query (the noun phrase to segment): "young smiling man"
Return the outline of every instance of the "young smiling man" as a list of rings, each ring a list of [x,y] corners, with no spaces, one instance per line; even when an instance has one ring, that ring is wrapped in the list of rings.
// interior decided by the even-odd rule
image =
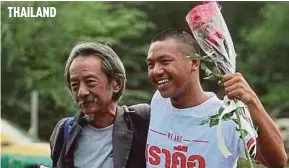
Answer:
[[[170,30],[158,34],[152,42],[149,49],[147,58],[148,76],[157,89],[151,101],[151,117],[148,136],[146,154],[147,164],[147,168],[163,167],[214,168],[230,168],[235,167],[239,157],[244,157],[244,147],[239,134],[233,121],[224,121],[222,127],[225,142],[232,155],[227,158],[224,157],[217,145],[216,133],[217,128],[208,126],[208,124],[200,125],[202,121],[217,113],[223,102],[217,98],[215,94],[203,91],[199,78],[199,71],[200,59],[188,59],[186,56],[196,52],[198,45],[192,36],[188,33],[184,31],[174,31]],[[222,81],[228,98],[236,98],[242,100],[248,108],[251,116],[254,123],[258,126],[259,130],[257,141],[255,141],[256,137],[252,137],[248,134],[245,138],[247,146],[250,148],[250,154],[253,159],[266,166],[274,168],[286,166],[287,159],[283,144],[282,136],[277,128],[266,112],[257,96],[240,73],[235,73],[223,76]],[[253,151],[257,146],[257,153]]]

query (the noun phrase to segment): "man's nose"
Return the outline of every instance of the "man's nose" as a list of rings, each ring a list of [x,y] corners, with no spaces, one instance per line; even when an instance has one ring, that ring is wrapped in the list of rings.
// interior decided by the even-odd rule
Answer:
[[[89,95],[89,91],[88,87],[84,84],[80,84],[79,91],[78,92],[78,96],[79,98],[83,98]]]
[[[154,76],[155,75],[160,75],[164,73],[164,70],[162,66],[158,64],[155,64],[155,65],[152,72]]]

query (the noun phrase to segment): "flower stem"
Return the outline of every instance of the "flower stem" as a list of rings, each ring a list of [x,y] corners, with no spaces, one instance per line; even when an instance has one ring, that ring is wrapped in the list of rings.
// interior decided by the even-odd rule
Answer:
[[[221,73],[222,74],[219,68],[215,62],[215,61],[210,58],[211,57],[205,56],[200,56],[200,55],[196,53],[193,55],[191,55],[187,57],[191,59],[196,58],[200,58],[201,60],[204,64],[201,64],[201,69],[204,70],[206,77],[212,78],[210,77],[214,76],[218,81],[220,81],[222,77]],[[251,157],[250,157],[248,149],[246,144],[245,139],[242,128],[240,116],[241,113],[240,108],[237,108],[235,113],[237,117],[237,123],[239,127],[240,131],[240,133],[243,144],[245,150],[245,154],[250,166],[250,168],[254,168]],[[208,62],[214,62],[216,67],[218,71],[216,72],[209,69],[205,63]],[[234,99],[235,102],[239,100],[235,99]],[[205,77],[204,79],[206,79]]]
[[[242,141],[244,146],[246,158],[247,158],[250,166],[250,168],[254,168],[251,157],[250,158],[249,152],[247,146],[245,142],[245,138],[243,133],[242,132],[242,127],[240,117],[240,108],[237,108],[237,110],[236,114],[239,128]],[[235,101],[237,101],[236,99]]]

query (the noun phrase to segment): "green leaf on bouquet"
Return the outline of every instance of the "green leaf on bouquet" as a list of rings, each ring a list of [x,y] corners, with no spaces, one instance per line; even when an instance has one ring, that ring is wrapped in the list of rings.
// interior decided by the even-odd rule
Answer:
[[[210,127],[212,127],[218,125],[219,122],[219,118],[212,118],[210,121]]]
[[[212,58],[208,56],[204,56],[200,59],[205,62],[213,63],[215,62],[211,59]]]
[[[224,107],[220,107],[219,111],[218,112],[220,116],[221,114],[225,108]]]
[[[216,114],[211,116],[210,115],[210,119],[219,118],[220,114]]]
[[[194,54],[187,56],[187,58],[192,59],[202,59],[202,55],[201,57],[198,53],[194,53]]]
[[[198,125],[204,125],[210,122],[210,119],[205,119],[207,120],[202,120],[200,124]]]
[[[219,77],[215,75],[212,75],[208,76],[203,78],[203,79],[211,81],[218,81],[219,79]]]
[[[218,78],[219,81],[221,78],[221,76],[219,71],[215,65],[212,70],[213,74]]]
[[[239,133],[241,134],[240,137],[242,140],[242,137],[246,137],[248,134],[248,133],[245,129],[241,129],[243,130]]]
[[[207,67],[205,63],[201,63],[201,69],[204,70],[205,74],[205,76],[209,76],[213,75],[213,72]]]
[[[210,80],[211,81],[216,77],[213,75],[211,75],[203,78],[206,80]]]
[[[222,119],[226,121],[231,120],[232,115],[233,117],[234,112],[235,111],[228,113],[223,116]]]
[[[210,127],[217,125],[218,125],[219,121],[219,116],[221,115],[218,114],[214,114],[216,115],[210,116],[209,121],[210,119]]]
[[[244,129],[241,130],[237,128],[235,129],[240,132],[240,137],[242,140],[242,136],[245,137],[248,135],[248,131]]]
[[[201,56],[200,54],[196,53],[194,53],[194,54],[186,56],[188,59],[199,59],[203,62],[207,62],[214,63],[215,61],[210,58],[212,57],[205,55],[207,56]]]
[[[215,125],[213,124],[212,126],[211,123],[213,123],[217,120],[220,120],[218,119],[220,115],[219,114],[215,114],[215,115],[210,116],[208,119],[204,120],[203,119],[199,125],[203,125],[209,123],[210,123],[210,127]]]
[[[237,126],[238,124],[238,120],[236,119],[232,119],[232,121],[236,123]]]
[[[219,75],[219,73],[216,67],[215,69],[213,66],[212,70],[209,68],[208,67],[205,63],[201,63],[201,68],[205,73],[205,75],[204,79],[206,80],[213,81],[217,81],[221,79],[221,75]]]

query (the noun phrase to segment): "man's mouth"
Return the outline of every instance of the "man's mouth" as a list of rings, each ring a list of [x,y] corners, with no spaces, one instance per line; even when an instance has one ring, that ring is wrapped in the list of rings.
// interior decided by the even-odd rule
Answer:
[[[95,104],[97,101],[96,97],[95,99],[85,101],[80,104],[86,105]]]
[[[79,101],[78,104],[79,108],[83,108],[82,107],[91,105],[97,103],[97,98],[93,96],[89,96],[86,100]]]
[[[157,79],[155,83],[156,83],[158,89],[160,89],[168,85],[170,81],[168,78],[160,78],[162,79]]]

